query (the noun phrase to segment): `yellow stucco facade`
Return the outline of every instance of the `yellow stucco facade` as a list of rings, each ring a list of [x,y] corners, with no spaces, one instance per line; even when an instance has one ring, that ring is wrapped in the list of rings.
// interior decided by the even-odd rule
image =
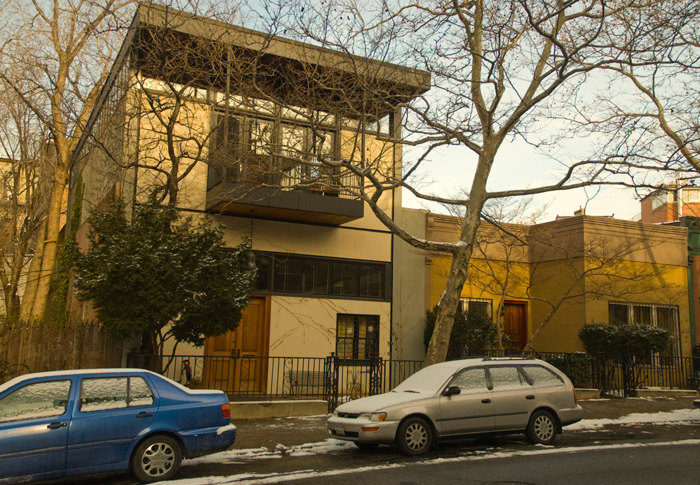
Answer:
[[[518,305],[525,309],[522,339],[512,338],[508,346],[522,347],[527,342],[533,350],[544,352],[576,352],[584,350],[577,333],[584,324],[608,323],[615,311],[630,315],[626,323],[647,323],[670,329],[674,355],[691,356],[691,349],[687,273],[687,232],[684,228],[646,224],[603,217],[578,216],[532,226],[508,225],[508,232],[519,236],[517,241],[483,222],[480,228],[479,243],[472,259],[468,279],[462,291],[462,298],[486,300],[492,308],[493,321],[514,332],[518,326],[509,321],[502,304]],[[433,253],[429,259],[429,307],[435,306],[442,294],[451,262],[449,257]],[[432,237],[446,241],[456,241],[455,220],[447,216],[432,216]]]

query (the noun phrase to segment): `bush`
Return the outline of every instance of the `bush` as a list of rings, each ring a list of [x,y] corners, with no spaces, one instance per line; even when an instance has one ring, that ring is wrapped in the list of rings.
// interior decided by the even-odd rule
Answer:
[[[651,353],[662,352],[669,346],[669,335],[667,330],[647,325],[628,325],[588,324],[583,326],[579,332],[579,336],[587,353],[594,355],[603,355],[611,357],[619,357],[623,356],[634,357],[648,357]]]
[[[609,388],[616,379],[616,366],[620,370],[622,381],[622,390],[625,396],[635,396],[642,379],[641,366],[655,353],[664,352],[669,346],[669,335],[667,330],[647,325],[630,325],[590,324],[582,327],[578,334],[581,339],[587,352],[596,358],[599,384],[602,393],[608,393]]]
[[[498,334],[497,329],[489,317],[472,312],[464,312],[458,311],[455,316],[454,322],[448,348],[447,356],[447,360],[460,359],[465,351],[472,355],[475,355],[482,352],[496,342]],[[424,344],[427,349],[434,330],[436,318],[436,307],[426,312],[426,325],[424,333]]]

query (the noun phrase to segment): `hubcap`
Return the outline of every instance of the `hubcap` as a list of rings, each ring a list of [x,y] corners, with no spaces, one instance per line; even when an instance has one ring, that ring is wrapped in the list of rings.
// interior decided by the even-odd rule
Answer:
[[[142,468],[145,473],[153,477],[157,477],[165,475],[173,466],[175,459],[175,453],[171,446],[165,443],[154,443],[145,450],[142,456],[141,463]]]
[[[421,449],[426,446],[427,442],[427,432],[425,428],[420,424],[414,423],[409,426],[406,431],[405,436],[405,441],[409,448],[415,451]]]
[[[537,418],[534,424],[535,433],[538,438],[542,441],[546,441],[550,440],[553,435],[554,431],[554,426],[551,420],[546,416],[542,415]]]

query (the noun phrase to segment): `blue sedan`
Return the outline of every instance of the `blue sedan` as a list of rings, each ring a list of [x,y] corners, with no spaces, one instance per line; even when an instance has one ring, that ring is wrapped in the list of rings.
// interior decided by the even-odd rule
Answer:
[[[53,479],[71,475],[99,473],[130,470],[139,481],[148,482],[171,479],[177,472],[182,460],[225,449],[232,445],[236,436],[236,428],[230,423],[230,405],[224,392],[211,390],[192,390],[150,371],[133,369],[97,369],[31,374],[16,378],[0,386],[0,482]]]

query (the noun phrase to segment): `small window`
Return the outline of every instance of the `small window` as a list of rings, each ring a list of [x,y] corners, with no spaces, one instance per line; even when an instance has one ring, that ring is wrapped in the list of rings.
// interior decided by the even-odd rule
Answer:
[[[65,414],[70,392],[71,380],[59,380],[61,381],[40,382],[27,385],[14,391],[0,400],[0,422],[14,421],[59,416]]]
[[[488,367],[494,391],[502,391],[523,389],[531,386],[530,385],[519,371],[517,367],[511,366],[504,366],[500,367]]]
[[[486,380],[485,372],[484,368],[470,368],[461,372],[450,382],[449,386],[456,386],[460,388],[462,394],[467,393],[489,392]]]
[[[379,335],[379,317],[372,315],[338,315],[337,326],[337,335],[336,354],[340,359],[347,360],[366,360],[378,357]]]
[[[522,367],[526,374],[533,383],[535,388],[544,387],[561,386],[565,384],[562,378],[547,368],[537,365],[526,365]]]
[[[462,298],[460,301],[460,308],[462,312],[468,312],[479,316],[486,317],[490,319],[492,318],[492,300],[488,299]]]
[[[81,387],[80,412],[90,412],[148,405],[154,404],[153,395],[150,388],[142,377],[115,377],[113,378],[89,378],[82,381]]]

